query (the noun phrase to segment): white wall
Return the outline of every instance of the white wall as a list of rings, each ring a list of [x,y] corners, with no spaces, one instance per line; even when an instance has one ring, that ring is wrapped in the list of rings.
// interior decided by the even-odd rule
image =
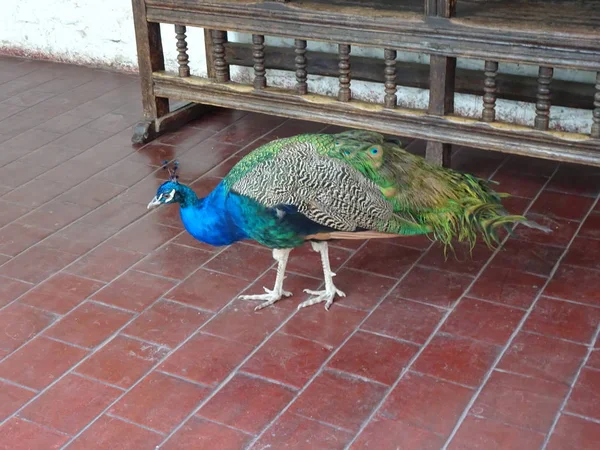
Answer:
[[[0,19],[0,53],[56,60],[94,66],[109,66],[120,70],[137,71],[137,58],[130,0],[2,0]],[[551,126],[562,130],[590,133],[592,112],[554,106],[551,110]],[[535,114],[535,105],[511,101],[499,100],[497,104],[498,119],[528,125],[532,124]],[[202,29],[188,29],[188,44],[192,74],[206,75],[203,35]],[[476,117],[481,115],[481,96],[456,94],[456,109],[458,114]],[[370,101],[383,101],[383,88],[379,84],[354,81],[352,85],[354,97]],[[399,91],[399,104],[411,107],[426,108],[429,92],[418,89],[404,88]],[[175,35],[171,25],[161,25],[167,68],[176,69]],[[309,76],[309,90],[330,95],[337,92],[337,80],[325,77]],[[594,73],[555,70],[555,78],[585,82],[593,84],[595,77]],[[293,86],[294,76],[280,71],[267,71],[270,85]],[[500,64],[500,71],[509,73],[533,75],[537,74],[537,67]],[[352,55],[383,56],[383,50],[352,48]],[[251,76],[251,69],[233,68],[233,80],[248,80]],[[334,45],[321,43],[309,43],[308,50],[337,51]],[[458,60],[458,66],[482,70],[483,61]],[[428,62],[427,55],[401,54],[398,60]],[[292,40],[267,37],[267,45],[292,46]],[[249,36],[230,32],[230,39],[249,43]],[[397,70],[403,70],[400,62]]]

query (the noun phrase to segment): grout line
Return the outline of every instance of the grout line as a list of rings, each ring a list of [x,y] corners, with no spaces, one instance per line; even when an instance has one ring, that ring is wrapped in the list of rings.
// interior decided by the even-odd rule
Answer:
[[[192,384],[205,389],[211,389],[214,387],[213,386],[188,378],[182,376],[175,373],[168,372],[157,368],[151,373],[157,373],[165,376],[174,378],[190,384]]]
[[[232,426],[218,421],[213,419],[208,418],[203,416],[193,416],[197,419],[201,421],[204,421],[218,425],[235,431],[240,432],[250,437],[254,437],[256,435],[252,433]],[[157,449],[160,446],[156,446]],[[221,450],[219,449],[213,449],[216,450]],[[162,445],[162,442],[161,444],[158,445]]]
[[[350,434],[354,433],[353,432],[352,430],[325,422],[305,415],[297,412],[292,412],[294,413],[290,413],[310,421],[315,422],[324,426],[340,431]]]
[[[47,430],[66,436],[70,437],[70,435],[69,434],[65,432],[38,422],[34,422],[34,421],[24,417],[18,416],[14,418],[28,423],[33,424]]]
[[[556,414],[552,424],[546,436],[546,438],[542,446],[542,450],[546,448],[553,434],[559,420],[565,409],[577,382],[588,360],[594,349],[594,345],[600,334],[600,325],[598,325],[586,355],[582,361],[569,387],[569,389],[562,402],[559,409]],[[583,418],[585,416],[578,416]]]
[[[275,384],[285,388],[295,393],[299,390],[299,388],[276,379],[244,370],[243,367],[238,369],[236,374],[268,382],[272,384]]]
[[[0,377],[0,382],[4,382],[5,383],[31,392],[37,394],[39,391],[33,388],[26,386],[3,377]]]
[[[70,375],[76,376],[80,378],[95,382],[112,388],[117,389],[120,391],[125,391],[126,389],[117,385],[112,384],[100,379],[87,375],[81,373],[76,371],[72,371]]]
[[[158,434],[165,437],[165,433],[149,427],[132,421],[130,420],[115,414],[111,413],[106,413],[105,416],[119,420],[129,424],[134,425],[138,427],[154,433]]]
[[[575,239],[585,220],[591,213],[600,198],[600,194],[593,203],[584,218],[580,223],[571,239],[561,255],[555,263],[543,286],[530,306],[523,316],[511,335],[508,341],[499,353],[474,394],[468,403],[441,450],[446,450],[467,416],[469,411],[484,388],[489,379],[502,358],[509,348],[527,320],[541,297],[543,292],[550,282],[558,269],[562,261],[569,250],[571,244]],[[553,173],[538,193],[538,197],[544,189],[551,181],[561,165],[558,165]],[[531,206],[537,198],[537,197],[532,200]],[[527,207],[526,214],[529,209]]]
[[[562,414],[567,416],[571,416],[575,417],[591,422],[598,424],[600,424],[600,419],[586,416],[570,412],[566,411],[565,410]]]
[[[39,338],[43,338],[46,339],[60,343],[73,347],[78,348],[87,352],[93,352],[93,347],[91,348],[72,343],[61,339],[50,336],[44,335],[38,335],[35,337]],[[30,342],[34,340],[32,338],[32,340]]]
[[[328,366],[329,367],[324,367],[322,373],[329,373],[337,375],[343,378],[350,378],[358,380],[364,382],[381,386],[387,388],[389,387],[389,384],[384,383],[374,379],[359,375],[355,373],[349,372],[336,368]]]

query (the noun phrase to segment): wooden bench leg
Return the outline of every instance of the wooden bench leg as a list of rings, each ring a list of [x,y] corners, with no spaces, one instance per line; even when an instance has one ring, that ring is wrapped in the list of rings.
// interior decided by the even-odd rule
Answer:
[[[454,100],[455,80],[456,58],[452,58],[433,55],[430,58],[430,86],[429,113],[442,116],[452,113],[454,109]],[[428,141],[426,149],[426,159],[430,162],[439,165],[449,166],[451,162],[451,145],[440,142]]]
[[[456,58],[447,57],[436,55],[430,55],[430,95],[428,113],[434,115],[443,116],[452,113],[454,109],[455,75],[456,69]],[[451,162],[451,145],[447,143],[428,141],[426,149],[426,159],[430,162],[439,165],[449,166]],[[436,17],[449,18],[455,15],[456,0],[425,0],[425,15],[431,17]]]
[[[195,119],[211,108],[205,105],[191,103],[169,112],[169,99],[155,96],[153,87],[152,72],[162,71],[165,67],[160,28],[160,23],[147,22],[145,0],[132,0],[134,22],[138,54],[138,62],[142,93],[143,119],[134,126],[132,141],[135,144],[147,143],[167,131],[172,131]],[[208,60],[209,74],[212,69]],[[206,31],[205,36],[210,35]]]

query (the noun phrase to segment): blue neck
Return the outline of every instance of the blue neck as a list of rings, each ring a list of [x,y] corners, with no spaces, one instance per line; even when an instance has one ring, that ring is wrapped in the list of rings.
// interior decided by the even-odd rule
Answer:
[[[195,238],[210,245],[219,246],[228,245],[240,240],[247,238],[247,235],[238,227],[233,222],[230,209],[227,204],[227,189],[221,182],[210,194],[209,196],[200,200],[190,188],[185,187],[189,192],[182,192],[184,199],[181,203],[180,213],[183,224],[187,231]]]

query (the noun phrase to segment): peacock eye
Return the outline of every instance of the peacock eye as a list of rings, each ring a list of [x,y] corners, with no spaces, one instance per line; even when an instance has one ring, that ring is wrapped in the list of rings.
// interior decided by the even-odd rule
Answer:
[[[342,153],[345,155],[350,155],[350,151],[348,150],[346,150]]]
[[[379,150],[377,148],[373,148],[369,151],[371,151],[371,154],[375,155],[378,154]]]

